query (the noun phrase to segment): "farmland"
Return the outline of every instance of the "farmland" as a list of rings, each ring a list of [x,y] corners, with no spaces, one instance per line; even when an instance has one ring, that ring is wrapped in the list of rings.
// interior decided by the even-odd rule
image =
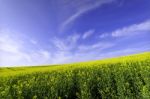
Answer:
[[[116,58],[112,58],[108,59],[77,63],[47,66],[19,67],[14,67],[10,68],[6,67],[0,68],[0,99],[150,99],[150,52],[147,52],[128,56],[124,56]]]

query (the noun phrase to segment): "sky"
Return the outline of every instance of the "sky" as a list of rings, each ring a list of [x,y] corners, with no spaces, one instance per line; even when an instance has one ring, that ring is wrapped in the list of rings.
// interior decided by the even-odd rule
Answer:
[[[59,64],[77,62],[102,59],[121,56],[150,51],[150,0],[0,0],[0,67],[13,66],[32,66],[36,65]]]

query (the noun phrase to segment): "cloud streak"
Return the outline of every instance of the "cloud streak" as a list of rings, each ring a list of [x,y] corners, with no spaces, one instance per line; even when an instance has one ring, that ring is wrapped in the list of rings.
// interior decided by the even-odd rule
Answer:
[[[64,39],[55,37],[49,43],[49,45],[52,45],[53,49],[54,47],[53,51],[50,49],[46,49],[39,47],[41,48],[34,49],[30,49],[30,47],[25,45],[32,45],[32,47],[35,47],[38,43],[37,41],[36,44],[31,41],[33,40],[29,38],[25,38],[22,36],[16,35],[15,36],[13,32],[1,31],[0,36],[0,46],[1,44],[0,51],[0,66],[23,66],[34,65],[51,64],[68,63],[76,61],[76,62],[79,61],[85,60],[84,61],[89,57],[90,59],[94,57],[95,56],[97,52],[102,51],[102,50],[110,47],[110,45],[105,43],[95,43],[91,45],[87,45],[81,44],[80,45],[79,40],[82,40],[82,36],[78,34],[74,34],[70,35],[65,38]],[[86,55],[88,57],[83,57]],[[29,41],[30,42],[25,42],[25,41]],[[88,55],[87,53],[88,51]]]
[[[91,35],[96,31],[92,29],[87,31],[83,34],[82,38],[85,39],[91,36]]]
[[[75,1],[71,1],[67,4],[69,5],[72,6],[74,6],[74,8],[75,12],[68,17],[67,19],[62,22],[60,29],[60,31],[62,31],[69,25],[73,22],[79,17],[83,15],[85,13],[94,9],[103,5],[111,2],[115,0],[94,0],[96,1],[90,0],[83,0],[81,3],[81,0],[76,0]]]
[[[150,20],[148,20],[139,24],[134,24],[130,26],[122,28],[123,29],[119,29],[111,33],[113,37],[119,37],[123,36],[134,35],[140,33],[146,32],[150,32]]]
[[[32,65],[43,64],[47,62],[51,56],[50,52],[47,51],[43,49],[37,50],[39,49],[35,50],[31,49],[25,45],[32,44],[30,43],[24,42],[28,39],[26,39],[22,36],[19,36],[19,34],[15,35],[16,34],[15,32],[11,32],[6,30],[1,30],[0,33],[0,47],[1,45],[0,50],[0,66],[11,66],[28,65]],[[28,48],[31,51],[27,51]]]
[[[49,48],[45,48],[41,47],[41,46],[35,49],[30,49],[30,47],[25,45],[32,45],[32,47],[34,47],[39,44],[38,43],[37,41],[36,44],[31,41],[34,40],[28,37],[26,40],[23,36],[16,35],[12,32],[5,31],[1,31],[0,34],[0,46],[1,44],[0,51],[0,66],[28,66],[35,65],[58,64],[65,63],[78,62],[92,60],[105,58],[118,56],[131,54],[150,50],[149,42],[147,43],[143,43],[132,46],[127,47],[129,48],[117,49],[119,50],[112,49],[114,47],[118,47],[118,42],[114,41],[99,41],[92,43],[89,44],[85,43],[80,43],[81,40],[83,40],[82,35],[76,34],[77,33],[68,36],[64,38],[60,38],[56,37],[50,40],[50,42],[46,45],[51,45],[53,49]],[[144,27],[141,29],[148,30],[148,29],[145,25],[139,25]],[[111,49],[111,52],[109,50],[109,52],[106,50]],[[29,41],[30,42],[25,42],[25,41]],[[138,46],[143,46],[141,47]]]
[[[146,20],[146,21],[140,23],[129,25],[131,26],[127,26],[113,31],[109,33],[104,33],[99,36],[100,38],[115,37],[119,37],[132,36],[133,35],[146,33],[150,32],[150,20]]]
[[[115,44],[108,42],[99,42],[89,45],[82,45],[78,46],[79,51],[83,52],[92,51],[98,50],[101,51],[105,49],[109,48],[115,45]]]

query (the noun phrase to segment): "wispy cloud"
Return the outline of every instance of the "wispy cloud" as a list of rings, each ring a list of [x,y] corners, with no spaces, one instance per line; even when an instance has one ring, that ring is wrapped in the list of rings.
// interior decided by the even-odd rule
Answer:
[[[38,42],[28,37],[25,38],[24,36],[16,35],[17,33],[10,31],[6,31],[2,30],[4,31],[0,31],[0,57],[0,66],[19,66],[32,65],[51,64],[56,64],[68,62],[68,61],[73,55],[72,50],[74,50],[77,45],[78,40],[80,39],[80,35],[76,34],[71,35],[65,38],[64,39],[55,37],[50,43],[49,41],[49,45],[53,44],[53,48],[55,49],[44,48],[41,46],[37,47]],[[34,48],[32,49],[31,47],[30,49],[30,45]],[[30,42],[25,42],[28,41]]]
[[[106,58],[111,57],[124,55],[146,51],[150,50],[150,46],[148,44],[149,42],[145,44],[145,43],[138,44],[127,48],[116,50],[114,49],[110,52],[105,51],[114,47],[118,47],[117,42],[113,41],[109,42],[111,41],[98,41],[94,43],[90,44],[84,43],[80,43],[80,40],[83,40],[81,35],[80,35],[76,33],[68,36],[64,38],[60,38],[56,37],[54,38],[48,43],[47,44],[52,46],[53,50],[46,48],[40,47],[36,49],[31,49],[27,46],[25,45],[29,45],[31,44],[34,48],[34,44],[31,43],[33,42],[24,42],[28,40],[23,38],[25,37],[14,35],[14,33],[5,31],[1,31],[0,34],[0,46],[1,44],[0,51],[0,66],[12,66],[33,65],[52,64],[68,63],[72,62],[76,62],[92,60]],[[27,39],[30,41],[30,38]],[[141,46],[143,47],[138,47]]]
[[[110,36],[111,37],[121,37],[134,35],[138,34],[142,34],[145,33],[150,32],[150,20],[146,20],[146,21],[139,23],[130,25],[130,26],[123,27],[119,29],[113,31],[109,33],[103,33],[98,37],[102,38],[105,38]]]
[[[107,48],[109,48],[115,45],[115,44],[108,42],[99,42],[89,45],[79,45],[78,48],[80,52],[94,51],[97,50],[101,51]]]
[[[68,55],[68,56],[67,60],[63,61],[64,63],[77,62],[86,61],[93,60],[97,60],[102,59],[115,57],[127,55],[132,54],[143,52],[148,51],[150,50],[150,46],[148,45],[144,45],[143,47],[139,48],[138,46],[134,47],[126,48],[118,50],[113,50],[108,52],[104,52],[104,50],[108,49],[113,46],[116,46],[114,45],[108,44],[108,46],[104,46],[104,45],[100,47],[98,47],[94,49],[86,51],[84,51],[88,49],[80,49],[83,51],[79,51],[76,53]],[[73,54],[73,57],[68,57],[71,56],[72,56]]]
[[[105,53],[100,53],[102,54],[98,56],[97,59],[101,59],[108,58],[117,57],[127,55],[139,53],[150,51],[150,46],[146,46],[148,45],[141,47],[142,48],[136,47],[126,48],[124,49],[113,51]]]
[[[134,35],[140,33],[146,32],[150,32],[150,20],[148,20],[139,24],[134,24],[130,26],[121,28],[121,29],[116,30],[110,34],[114,37],[118,37],[123,36]]]
[[[103,38],[108,37],[110,35],[107,33],[103,33],[98,37]]]
[[[87,31],[83,34],[82,38],[85,39],[92,35],[92,34],[96,31],[92,29]]]
[[[104,4],[110,3],[111,2],[115,0],[94,0],[96,1],[90,0],[81,0],[83,1],[79,0],[75,0],[73,1],[69,1],[68,5],[71,6],[75,7],[73,8],[75,9],[72,9],[76,11],[72,14],[65,20],[63,22],[61,25],[60,30],[62,31],[75,20],[82,15],[87,12],[103,5]]]
[[[106,49],[111,47],[115,45],[114,43],[106,42],[99,42],[91,44],[81,44],[78,40],[80,39],[81,40],[83,39],[77,38],[75,42],[72,40],[68,38],[72,38],[76,37],[73,35],[71,35],[69,36],[62,40],[63,39],[58,38],[53,41],[55,47],[56,45],[57,49],[55,51],[54,59],[58,59],[56,60],[54,60],[53,63],[66,63],[75,62],[86,61],[92,59],[96,59],[100,54],[102,52]],[[79,35],[78,37],[80,37]],[[58,42],[59,40],[59,44]]]
[[[0,50],[0,66],[11,66],[28,65],[32,65],[43,64],[47,62],[51,56],[51,53],[48,51],[43,49],[37,50],[39,49],[35,50],[31,49],[26,46],[27,43],[25,42],[26,41],[24,37],[23,36],[15,35],[16,33],[11,31],[5,30],[0,30],[0,47],[1,45]],[[28,43],[28,44],[32,44],[30,43]],[[31,50],[29,51],[26,50]],[[29,38],[28,40],[30,40]]]
[[[76,48],[76,45],[79,39],[80,39],[80,35],[78,34],[74,34],[72,35],[71,35],[65,38],[58,38],[56,37],[50,41],[54,44],[53,45],[58,49],[56,50],[67,51],[72,50],[75,46]]]
[[[35,45],[39,43],[35,40],[33,39],[32,39],[31,38],[30,42]]]
[[[9,53],[13,52],[14,53],[19,52],[17,51],[21,49],[19,48],[23,45],[21,44],[22,42],[18,40],[18,42],[16,42],[10,38],[12,38],[15,37],[11,35],[11,37],[9,31],[7,30],[0,30],[0,47],[1,45],[0,50],[2,51],[11,52]],[[18,44],[19,41],[20,44]]]

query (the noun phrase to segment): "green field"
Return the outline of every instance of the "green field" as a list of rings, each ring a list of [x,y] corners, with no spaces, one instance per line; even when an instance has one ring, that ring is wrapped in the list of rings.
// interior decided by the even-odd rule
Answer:
[[[150,52],[144,52],[146,53],[137,54],[133,55],[107,59],[103,60],[98,60],[94,61],[77,63],[71,64],[56,65],[48,66],[28,67],[0,68],[0,99],[150,99]]]

